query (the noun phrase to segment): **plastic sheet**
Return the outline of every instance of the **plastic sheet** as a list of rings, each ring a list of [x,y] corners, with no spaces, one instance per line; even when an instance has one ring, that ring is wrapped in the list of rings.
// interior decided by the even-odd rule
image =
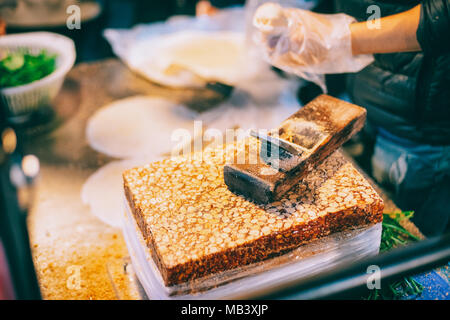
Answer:
[[[214,16],[188,17],[177,16],[163,23],[155,23],[144,25],[138,25],[130,30],[112,29],[105,30],[104,35],[111,45],[115,54],[119,57],[133,70],[156,82],[173,87],[201,87],[210,81],[217,81],[235,86],[240,82],[252,78],[259,73],[261,69],[267,69],[267,64],[263,62],[262,58],[256,59],[247,55],[245,36],[245,21],[243,8],[222,10]]]
[[[275,66],[287,72],[293,73],[307,80],[315,82],[325,91],[324,74],[334,73],[357,72],[373,61],[373,55],[352,55],[351,36],[349,25],[357,20],[347,14],[318,14],[306,10],[294,8],[285,8],[275,3],[265,3],[256,10],[253,21],[254,26],[260,31],[256,40],[262,47],[267,60]]]
[[[130,211],[128,204],[124,199],[124,222],[123,233],[135,272],[148,297],[152,299],[231,299],[244,291],[249,292],[256,292],[273,286],[290,282],[337,267],[341,264],[359,260],[378,253],[381,239],[381,223],[352,230],[343,231],[311,242],[280,256],[257,263],[216,274],[180,285],[170,287],[166,287],[158,270],[151,257],[150,251],[146,245],[144,240]]]

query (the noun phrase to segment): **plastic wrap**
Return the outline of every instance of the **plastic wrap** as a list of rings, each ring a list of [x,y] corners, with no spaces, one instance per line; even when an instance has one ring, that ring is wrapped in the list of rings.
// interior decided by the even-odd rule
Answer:
[[[154,81],[176,87],[193,87],[202,86],[209,81],[216,81],[230,85],[236,85],[243,79],[253,77],[258,71],[257,65],[248,62],[245,47],[245,39],[243,33],[222,31],[211,32],[186,30],[163,36],[156,40],[140,42],[131,48],[128,57],[128,65],[137,72]]]
[[[123,29],[106,29],[104,35],[111,45],[115,54],[119,57],[133,70],[153,81],[166,85],[176,87],[201,87],[210,81],[217,81],[235,86],[241,82],[254,77],[263,69],[267,69],[267,64],[263,60],[248,56],[246,47],[244,10],[240,8],[223,10],[214,16],[184,17],[177,16],[165,22],[139,25],[129,30]]]
[[[267,60],[275,66],[287,72],[293,73],[307,80],[315,82],[326,92],[323,74],[351,72],[357,72],[373,61],[373,55],[352,55],[350,24],[356,21],[354,17],[344,14],[318,14],[306,10],[294,8],[284,8],[275,3],[266,3],[257,9],[253,19],[253,24],[260,32],[256,34],[255,40],[262,46]]]
[[[166,287],[158,270],[151,257],[150,250],[147,246],[125,199],[124,202],[125,211],[123,229],[124,236],[134,269],[149,299],[231,299],[244,292],[256,292],[277,285],[287,283],[337,267],[341,264],[359,260],[378,253],[381,236],[381,223],[356,229],[339,232],[306,244],[283,255],[260,262],[216,274],[189,282],[181,285]]]

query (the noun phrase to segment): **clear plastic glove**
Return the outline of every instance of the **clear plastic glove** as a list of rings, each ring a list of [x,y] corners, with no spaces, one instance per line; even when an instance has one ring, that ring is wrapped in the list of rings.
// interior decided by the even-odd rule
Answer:
[[[362,69],[373,61],[373,55],[352,55],[351,36],[349,25],[357,20],[345,14],[319,14],[296,8],[283,8],[279,5],[274,3],[265,3],[257,9],[253,18],[253,24],[259,30],[256,41],[263,46],[268,61],[273,65],[287,72],[293,73],[305,79],[316,83],[326,92],[324,74],[337,73],[356,72]]]

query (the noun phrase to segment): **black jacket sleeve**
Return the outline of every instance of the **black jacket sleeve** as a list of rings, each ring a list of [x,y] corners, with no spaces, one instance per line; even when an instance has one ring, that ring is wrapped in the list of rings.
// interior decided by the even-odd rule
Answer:
[[[450,53],[450,0],[426,0],[421,2],[421,8],[420,21],[416,35],[419,43],[423,51],[426,55],[441,55],[446,53]]]

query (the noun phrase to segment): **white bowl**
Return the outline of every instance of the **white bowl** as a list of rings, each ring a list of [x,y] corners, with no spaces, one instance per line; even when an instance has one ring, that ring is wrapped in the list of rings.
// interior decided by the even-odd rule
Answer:
[[[52,73],[41,79],[24,85],[0,89],[0,94],[9,110],[9,112],[12,117],[24,115],[36,110],[41,106],[49,104],[56,95],[60,89],[67,73],[72,67],[75,61],[76,54],[74,43],[71,39],[55,33],[45,32],[32,32],[27,33],[8,35],[0,37],[0,50],[7,53],[25,49],[32,54],[38,54],[43,48],[50,54],[56,54],[56,68]]]

